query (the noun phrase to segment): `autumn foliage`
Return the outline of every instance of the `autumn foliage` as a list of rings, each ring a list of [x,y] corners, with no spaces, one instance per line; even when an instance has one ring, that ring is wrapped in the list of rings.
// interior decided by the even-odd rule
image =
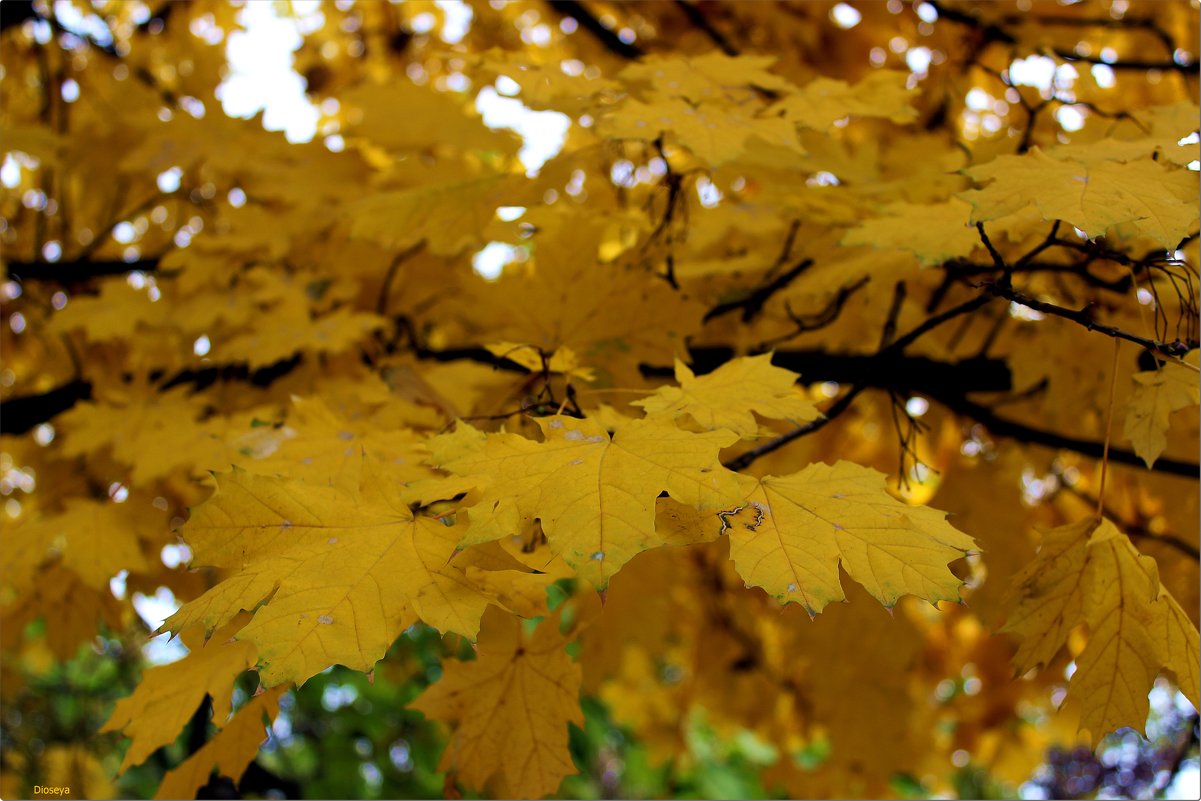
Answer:
[[[71,797],[212,792],[513,797],[630,795],[844,797],[1013,794],[1052,753],[1079,747],[1085,760],[1115,731],[1146,732],[1152,690],[1191,708],[1163,745],[1162,771],[1116,791],[1152,795],[1172,781],[1195,748],[1198,699],[1198,14],[1196,2],[900,2],[332,2],[275,11],[302,32],[294,65],[319,116],[319,136],[303,143],[222,112],[227,50],[244,13],[227,2],[4,2],[0,127],[3,326],[2,494],[3,797],[31,796],[36,785],[70,787]],[[514,130],[484,123],[474,104],[482,90],[571,125],[549,161],[534,164]],[[352,707],[325,697],[353,685],[376,704],[343,736]],[[347,779],[317,756],[339,739],[356,743]],[[134,600],[173,599],[166,622],[138,617]],[[176,637],[175,662],[142,655]]]

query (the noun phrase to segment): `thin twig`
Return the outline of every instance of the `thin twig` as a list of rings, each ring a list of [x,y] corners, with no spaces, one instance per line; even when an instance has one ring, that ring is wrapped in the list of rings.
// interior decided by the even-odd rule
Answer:
[[[1108,457],[1111,438],[1112,419],[1115,402],[1115,394],[1120,341],[1116,339],[1114,341],[1110,388],[1106,417],[1104,437],[1104,444],[1101,461],[1101,471],[1098,489],[1096,516],[1100,517],[1104,508],[1104,495],[1107,473]]]
[[[819,430],[848,409],[853,401],[866,387],[857,385],[852,387],[847,393],[827,409],[824,416],[806,425],[771,440],[723,464],[727,469],[740,470],[744,469],[763,456],[773,452],[795,440]]]

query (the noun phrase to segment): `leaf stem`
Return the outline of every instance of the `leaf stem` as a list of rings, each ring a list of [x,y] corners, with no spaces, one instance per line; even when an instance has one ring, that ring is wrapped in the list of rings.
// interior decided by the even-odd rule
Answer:
[[[1098,489],[1096,516],[1101,518],[1104,508],[1104,496],[1111,435],[1111,429],[1114,406],[1119,352],[1120,348],[1120,339],[1114,339],[1113,357],[1111,367],[1111,375],[1110,390],[1106,418],[1103,449],[1102,454],[1100,479]]]

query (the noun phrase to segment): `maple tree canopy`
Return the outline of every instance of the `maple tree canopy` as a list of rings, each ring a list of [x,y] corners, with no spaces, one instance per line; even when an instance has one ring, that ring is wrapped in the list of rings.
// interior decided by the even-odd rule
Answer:
[[[71,798],[225,792],[344,795],[847,797],[1014,794],[1055,747],[1091,761],[1116,730],[1163,734],[1148,694],[1183,712],[1160,772],[1112,792],[1159,793],[1194,751],[1198,701],[1198,4],[1194,2],[609,2],[605,0],[265,3],[40,0],[3,3],[0,122],[2,615],[3,797],[28,797],[36,786],[70,787]],[[296,137],[226,114],[250,11],[295,36],[291,67],[317,135]],[[516,129],[482,117],[476,103],[513,109]]]

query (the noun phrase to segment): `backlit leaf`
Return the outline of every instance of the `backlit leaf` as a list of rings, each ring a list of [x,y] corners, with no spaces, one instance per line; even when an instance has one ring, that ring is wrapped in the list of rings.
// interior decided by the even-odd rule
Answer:
[[[563,650],[566,643],[553,618],[542,622],[531,636],[523,636],[520,621],[493,609],[485,617],[474,661],[447,663],[443,678],[409,705],[432,719],[453,723],[455,727],[439,768],[449,770],[468,786],[481,791],[487,788],[498,797],[537,798],[556,791],[563,777],[577,773],[568,750],[568,723],[583,724],[578,698],[581,679],[580,669]]]

